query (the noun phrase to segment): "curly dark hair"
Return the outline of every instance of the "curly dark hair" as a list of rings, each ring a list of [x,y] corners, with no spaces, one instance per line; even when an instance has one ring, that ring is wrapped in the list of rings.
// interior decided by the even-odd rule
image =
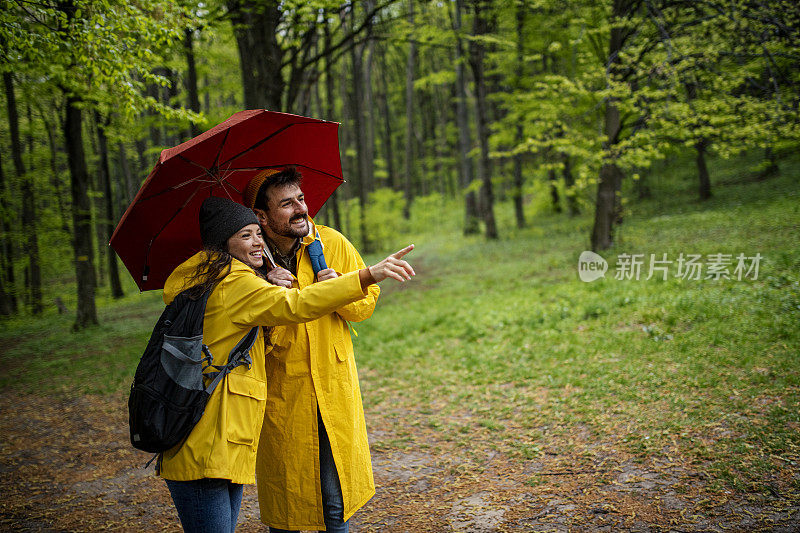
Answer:
[[[226,250],[205,248],[206,253],[204,259],[199,263],[190,277],[186,281],[186,285],[192,285],[188,292],[189,297],[195,300],[200,298],[204,293],[212,291],[217,284],[226,276],[230,273],[232,260],[232,256]]]
[[[257,192],[254,204],[254,209],[268,210],[268,192],[270,188],[280,186],[293,185],[300,186],[302,179],[302,174],[293,166],[289,166],[283,170],[267,178],[262,184]]]

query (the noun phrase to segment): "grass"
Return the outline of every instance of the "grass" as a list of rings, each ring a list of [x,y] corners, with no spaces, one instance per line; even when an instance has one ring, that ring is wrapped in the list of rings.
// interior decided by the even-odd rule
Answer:
[[[798,360],[800,307],[798,226],[800,222],[796,161],[780,177],[764,183],[748,182],[737,175],[742,162],[719,170],[735,183],[716,188],[716,196],[705,204],[695,201],[690,168],[676,169],[678,176],[651,180],[654,199],[631,205],[614,249],[602,253],[611,262],[605,278],[589,284],[577,280],[577,256],[585,247],[591,219],[538,215],[529,230],[512,230],[507,208],[500,208],[507,239],[489,243],[450,232],[428,238],[415,252],[421,275],[409,288],[385,290],[375,316],[359,328],[358,352],[366,401],[371,411],[406,411],[408,420],[422,416],[435,421],[436,429],[455,441],[469,423],[504,450],[527,460],[544,452],[549,435],[574,433],[580,427],[595,441],[618,439],[633,453],[643,456],[656,455],[673,443],[694,463],[728,486],[756,488],[781,464],[800,461],[798,431],[800,420],[800,378]],[[675,260],[681,252],[706,255],[713,253],[763,255],[758,280],[615,280],[613,258],[622,253],[666,254]],[[436,415],[420,414],[419,406],[436,405]]]
[[[410,235],[397,235],[385,242],[387,252],[408,240],[418,244],[411,257],[419,276],[405,286],[386,284],[374,317],[357,326],[356,349],[366,410],[394,420],[394,431],[373,444],[382,450],[418,447],[413,431],[431,432],[468,455],[475,452],[475,435],[490,447],[519,460],[532,460],[552,451],[592,457],[591,443],[610,442],[643,459],[676,450],[687,464],[710,475],[719,486],[759,492],[768,490],[777,471],[800,462],[800,327],[800,244],[797,238],[800,221],[800,160],[783,161],[781,176],[762,182],[750,180],[746,163],[716,161],[714,198],[704,203],[695,200],[694,170],[689,164],[669,163],[647,177],[653,199],[630,202],[614,248],[601,253],[610,263],[605,278],[586,284],[577,277],[577,257],[587,246],[592,217],[535,213],[527,229],[515,230],[509,203],[498,204],[497,215],[503,239],[493,242],[459,234],[460,207],[446,202],[437,212],[424,205],[428,219]],[[5,368],[0,387],[42,394],[84,392],[105,394],[125,390],[162,305],[158,294],[145,293],[100,306],[101,327],[70,334],[71,317],[54,315],[5,321],[0,327],[0,362]],[[616,259],[622,253],[663,254],[674,260],[681,254],[762,254],[758,280],[614,279]]]
[[[135,293],[129,288],[127,296],[117,302],[103,296],[98,299],[98,318],[101,325],[76,332],[71,331],[75,315],[48,313],[40,319],[20,317],[4,321],[0,330],[1,362],[4,368],[0,381],[0,389],[12,388],[35,394],[68,394],[83,393],[108,394],[125,390],[130,386],[134,370],[163,306],[160,292]]]

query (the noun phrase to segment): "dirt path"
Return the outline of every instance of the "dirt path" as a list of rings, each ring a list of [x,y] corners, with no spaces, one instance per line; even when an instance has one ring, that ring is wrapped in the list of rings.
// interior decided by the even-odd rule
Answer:
[[[569,454],[547,453],[533,460],[511,459],[493,450],[492,443],[476,439],[467,454],[452,442],[441,441],[436,433],[419,427],[408,428],[405,448],[381,445],[396,438],[388,428],[395,427],[377,413],[368,413],[378,495],[352,519],[351,531],[429,531],[433,532],[560,531],[800,531],[800,498],[779,488],[769,495],[711,491],[706,475],[686,470],[679,458],[668,455],[642,462],[615,449],[614,443],[586,443]],[[0,500],[0,531],[181,531],[165,485],[142,467],[149,455],[133,450],[128,443],[125,397],[44,398],[7,392],[0,393],[0,480],[3,496]],[[259,519],[255,488],[247,486],[237,532],[266,531]],[[786,471],[787,485],[797,486],[799,475],[796,465]]]

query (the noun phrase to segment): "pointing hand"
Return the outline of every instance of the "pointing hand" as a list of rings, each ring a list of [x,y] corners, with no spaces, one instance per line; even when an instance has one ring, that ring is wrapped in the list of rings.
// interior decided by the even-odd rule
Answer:
[[[415,273],[413,269],[409,263],[402,259],[408,253],[413,250],[414,245],[412,244],[390,255],[380,262],[369,267],[370,273],[377,283],[387,278],[392,278],[398,281],[402,282],[410,279]]]

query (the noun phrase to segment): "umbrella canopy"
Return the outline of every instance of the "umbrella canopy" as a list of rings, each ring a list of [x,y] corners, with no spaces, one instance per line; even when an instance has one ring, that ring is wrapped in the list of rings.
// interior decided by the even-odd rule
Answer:
[[[117,225],[110,242],[141,290],[160,289],[174,268],[202,248],[198,219],[200,205],[208,196],[223,196],[243,204],[243,195],[248,182],[256,174],[265,169],[295,165],[303,176],[302,186],[310,216],[315,215],[333,191],[343,182],[338,143],[338,123],[264,110],[247,110],[235,114],[227,120],[193,139],[162,152],[157,163]]]

